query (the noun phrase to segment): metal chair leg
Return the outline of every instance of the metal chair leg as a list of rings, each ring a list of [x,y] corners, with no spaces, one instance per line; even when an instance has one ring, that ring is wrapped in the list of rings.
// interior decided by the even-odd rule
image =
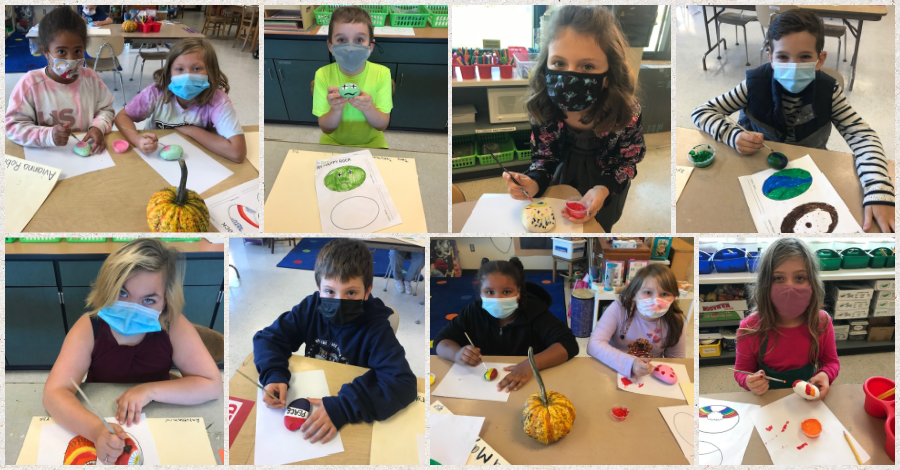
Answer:
[[[843,62],[847,62],[846,56],[847,58],[847,45],[848,41],[847,38],[847,34],[845,30],[844,39],[844,57]]]
[[[841,52],[841,44],[842,42],[841,37],[837,37],[838,41],[837,55],[836,60],[836,64],[835,69],[837,70],[839,66],[840,62]]]
[[[139,94],[142,90],[142,81],[143,71],[145,63],[145,60],[142,59],[141,64],[141,69],[139,79],[139,85],[138,92]]]
[[[735,45],[739,45],[738,32],[738,25],[735,25]],[[746,44],[746,40],[745,38],[745,42]]]
[[[745,42],[745,50],[746,62],[746,66],[750,67],[749,58],[749,52],[748,48],[747,35],[746,26],[743,27],[744,32]]]
[[[393,263],[389,263],[389,266],[384,278],[385,280],[384,289],[383,287],[383,292],[387,292],[387,287],[391,276],[390,276],[394,269],[393,267]]]
[[[415,321],[416,324],[420,324],[425,312],[425,308],[423,307],[422,311],[421,311],[419,316]],[[424,299],[420,304],[420,305],[424,305]]]
[[[129,81],[133,81],[134,71],[135,73],[137,63],[137,59],[135,59],[135,61],[133,64],[132,74],[129,80]],[[142,48],[143,48],[144,44],[142,43],[138,48],[138,54]]]

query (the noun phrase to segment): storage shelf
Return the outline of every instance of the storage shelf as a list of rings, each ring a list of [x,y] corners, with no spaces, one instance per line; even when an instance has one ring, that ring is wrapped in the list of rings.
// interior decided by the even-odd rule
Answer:
[[[895,278],[895,269],[841,269],[836,271],[821,271],[820,275],[823,281],[856,280],[891,279]],[[744,283],[754,282],[757,279],[755,273],[745,272],[739,273],[718,273],[699,275],[699,284],[721,284]]]
[[[866,341],[854,341],[844,340],[842,341],[836,341],[836,348],[839,356],[862,354],[881,352],[894,352],[894,341],[876,341],[872,342]],[[699,357],[699,366],[726,365],[734,365],[736,354],[735,352],[723,352],[721,356],[707,358]]]
[[[496,163],[485,165],[478,165],[455,169],[452,170],[452,182],[466,181],[494,177],[500,177],[502,174],[502,168]],[[523,172],[527,170],[531,164],[531,160],[512,160],[514,161],[504,163],[504,167],[511,172]]]
[[[490,118],[488,112],[487,111],[476,114],[476,123],[452,124],[452,136],[480,134],[495,132],[511,132],[519,130],[531,130],[531,126],[528,121],[520,122],[515,122],[495,124],[490,123]]]
[[[741,320],[722,320],[720,321],[699,321],[698,323],[700,328],[730,326],[738,326]]]

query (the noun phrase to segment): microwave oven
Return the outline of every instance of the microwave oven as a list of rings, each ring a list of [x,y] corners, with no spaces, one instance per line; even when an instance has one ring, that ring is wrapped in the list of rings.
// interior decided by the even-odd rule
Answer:
[[[528,87],[496,87],[487,89],[488,107],[489,111],[490,123],[495,124],[503,123],[524,122],[529,121],[528,115],[525,108],[525,101],[527,97],[529,89]]]

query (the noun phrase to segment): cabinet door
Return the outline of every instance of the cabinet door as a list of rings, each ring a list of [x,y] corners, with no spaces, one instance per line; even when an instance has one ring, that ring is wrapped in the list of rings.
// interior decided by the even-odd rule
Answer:
[[[212,318],[213,314],[216,309],[216,303],[218,299],[220,288],[219,286],[185,286],[184,291],[185,303],[183,312],[187,319],[193,323],[204,327],[211,328]]]
[[[220,300],[216,313],[213,329],[218,332],[224,334],[224,294]]]
[[[66,334],[63,323],[57,287],[7,287],[5,291],[6,301],[6,358],[10,366],[30,366],[39,369],[52,367],[58,356]]]
[[[288,120],[288,115],[283,95],[274,62],[271,58],[264,61],[264,101],[265,106],[264,117],[267,120]]]
[[[86,299],[89,294],[91,289],[88,287],[62,287],[66,318],[68,328],[71,329],[77,320],[83,316],[87,310]]]
[[[310,85],[314,79],[316,71],[320,68],[328,65],[328,61],[307,61],[275,59],[276,72],[282,88],[289,119],[296,122],[317,123],[319,119],[312,113],[313,97],[310,89]]]
[[[396,91],[393,97],[393,107],[389,128],[409,128],[439,130],[447,127],[447,65],[398,64],[395,78],[396,86]]]

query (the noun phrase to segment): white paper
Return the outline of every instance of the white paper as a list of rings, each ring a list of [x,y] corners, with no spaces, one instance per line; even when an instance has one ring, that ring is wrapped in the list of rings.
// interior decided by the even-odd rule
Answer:
[[[679,400],[687,402],[680,386],[676,384],[669,385],[654,377],[650,374],[639,378],[625,377],[621,374],[617,374],[617,386],[619,390],[645,395],[650,395]],[[654,359],[650,362],[654,366],[658,364],[665,364],[671,367],[678,378],[678,382],[690,383],[689,376],[686,368],[683,364],[671,363]]]
[[[111,30],[109,29],[99,29],[99,27],[97,28],[89,28],[88,31],[88,36],[110,36],[111,34]]]
[[[38,455],[36,465],[44,465],[61,466],[64,461],[65,452],[69,442],[77,435],[56,424],[46,424],[41,427],[39,439]],[[146,415],[142,413],[138,424],[125,428],[125,432],[130,435],[140,448],[143,456],[143,465],[161,465],[153,436],[146,421]],[[115,417],[105,418],[107,422],[119,424]],[[104,462],[97,462],[97,465],[104,465]]]
[[[80,139],[70,135],[68,144],[63,147],[24,147],[25,159],[47,166],[60,169],[61,173],[59,180],[77,176],[83,174],[116,166],[107,150],[87,157],[82,157],[74,153],[74,147]]]
[[[700,411],[699,416],[699,465],[704,466],[727,465],[741,465],[748,444],[754,427],[751,414],[761,407],[756,405],[707,399],[701,396],[699,400]]]
[[[386,26],[382,27],[374,27],[374,34],[377,36],[391,35],[414,36],[415,32],[413,28],[409,27],[399,27]]]
[[[254,465],[281,465],[323,457],[344,451],[340,431],[335,435],[333,439],[324,444],[320,442],[312,443],[304,439],[299,431],[290,431],[284,425],[284,409],[268,409],[263,401],[264,391],[257,389],[256,437],[255,442]],[[287,403],[299,398],[321,398],[330,395],[323,370],[305,372],[293,372],[289,383]],[[313,405],[309,413],[314,412],[318,407]]]
[[[470,454],[465,465],[511,465],[504,458],[487,443],[479,437],[476,441]],[[454,414],[438,400],[431,402],[430,414]]]
[[[681,406],[664,407],[660,407],[659,411],[680,447],[690,465],[694,465],[694,409],[693,405],[679,405]]]
[[[317,161],[315,168],[315,184],[322,230],[325,233],[335,232],[346,233],[371,233],[400,224],[402,220],[369,150],[363,150]]]
[[[327,25],[322,25],[324,26],[320,26],[317,32],[317,35],[326,35],[328,34],[329,26]]]
[[[260,233],[259,225],[260,221],[260,203],[259,180],[253,179],[209,198],[205,201],[209,210],[211,225],[220,232],[233,233],[256,234]]]
[[[56,184],[62,172],[58,169],[6,155],[5,160],[5,227],[7,233],[16,233],[21,232],[44,202]]]
[[[418,457],[419,465],[429,465],[430,463],[428,458],[427,447],[427,440],[425,435],[417,433],[416,435],[417,441],[417,445]]]
[[[694,167],[690,166],[676,166],[675,177],[676,175],[676,204],[694,169]]]
[[[497,369],[498,377],[492,381],[484,380],[485,369],[482,365],[470,366],[454,363],[449,371],[432,393],[432,396],[441,396],[454,398],[506,402],[509,398],[509,393],[497,390],[497,385],[502,378],[509,373],[502,369],[515,364],[485,362],[486,367]]]
[[[785,169],[799,168],[808,171],[813,182],[806,191],[790,199],[780,201],[771,199],[763,194],[765,180],[777,172],[773,169],[768,169],[752,175],[744,176],[738,178],[756,228],[759,233],[863,233],[862,229],[852,215],[844,202],[838,195],[831,184],[815,164],[811,157],[807,156],[790,162]],[[819,229],[819,225],[811,222],[819,219],[810,214],[804,217],[796,215],[816,210],[813,214],[827,216],[828,221],[833,220],[828,211],[802,206],[811,203],[827,204],[836,213],[838,221],[834,229],[829,232],[830,224],[825,224]],[[797,222],[789,224],[788,230],[782,230],[782,223],[788,218]],[[793,212],[796,208],[800,212]]]
[[[171,185],[178,187],[181,176],[180,166],[177,161],[168,161],[161,158],[159,154],[165,145],[180,145],[183,150],[182,158],[186,163],[188,170],[187,188],[200,194],[231,176],[233,172],[205,153],[176,132],[160,138],[157,150],[150,154],[144,154],[135,147],[134,150],[158,173]]]
[[[475,417],[446,414],[431,414],[430,419],[430,458],[443,465],[465,465],[484,422],[484,417]]]
[[[843,433],[846,429],[822,401],[808,401],[796,394],[792,393],[786,397],[763,407],[750,413],[756,429],[762,439],[774,465],[837,465],[854,466],[859,465]],[[817,419],[821,423],[823,430],[818,438],[808,438],[801,430],[801,422],[811,418]],[[863,464],[870,460],[870,456],[851,434],[853,444]]]
[[[521,222],[521,215],[522,209],[532,203],[528,200],[514,200],[507,194],[484,194],[478,200],[461,232],[466,233],[521,233],[526,234],[530,233]],[[534,201],[546,201],[554,210],[556,222],[556,226],[553,231],[546,233],[583,233],[583,224],[576,224],[561,216],[566,201],[552,198],[539,198]]]

